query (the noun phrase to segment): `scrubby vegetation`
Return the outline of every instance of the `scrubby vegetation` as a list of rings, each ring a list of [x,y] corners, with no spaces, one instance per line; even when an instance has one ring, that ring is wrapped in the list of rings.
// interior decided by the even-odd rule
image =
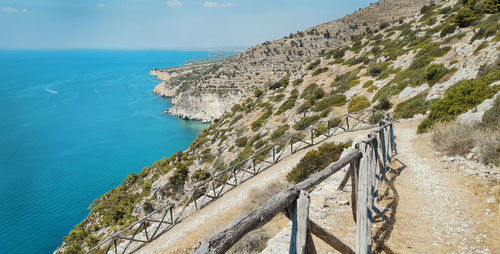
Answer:
[[[296,130],[303,130],[309,127],[315,123],[320,119],[320,116],[306,116],[308,117],[304,117],[296,123],[293,127]]]
[[[445,93],[443,98],[431,105],[431,111],[429,115],[418,127],[418,132],[420,133],[428,131],[434,123],[441,121],[447,121],[455,119],[460,114],[465,112],[481,103],[485,99],[490,98],[500,89],[500,85],[491,88],[490,84],[496,81],[500,80],[500,71],[494,71],[484,76],[477,79],[466,80],[459,82],[448,89]]]
[[[404,118],[411,118],[417,114],[425,114],[430,108],[432,101],[430,101],[426,100],[427,93],[421,93],[421,94],[402,102],[398,104],[394,112],[394,113],[393,117],[397,119]]]
[[[351,146],[351,142],[346,143],[341,143],[337,144],[333,143],[326,143],[320,146],[317,150],[309,151],[292,170],[288,173],[287,178],[288,182],[296,183],[300,182],[308,178],[310,175],[320,171],[333,162],[338,160],[343,150],[348,148]]]
[[[351,99],[348,106],[348,112],[353,112],[360,111],[369,107],[370,105],[370,103],[366,97],[362,96],[358,96]]]

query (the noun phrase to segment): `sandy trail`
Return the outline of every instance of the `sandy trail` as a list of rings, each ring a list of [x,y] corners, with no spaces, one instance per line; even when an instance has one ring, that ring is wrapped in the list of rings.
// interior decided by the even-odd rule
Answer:
[[[440,158],[436,156],[431,144],[431,134],[417,136],[416,131],[417,121],[408,121],[397,124],[395,130],[398,147],[398,162],[393,163],[393,167],[400,168],[400,176],[393,175],[394,189],[389,191],[386,200],[382,200],[381,204],[391,204],[392,221],[381,223],[385,227],[380,232],[374,231],[374,239],[377,251],[389,253],[500,253],[500,218],[498,214],[498,205],[488,205],[475,194],[473,189],[467,187],[464,183],[478,180],[470,177],[466,177],[451,169],[446,169]]]

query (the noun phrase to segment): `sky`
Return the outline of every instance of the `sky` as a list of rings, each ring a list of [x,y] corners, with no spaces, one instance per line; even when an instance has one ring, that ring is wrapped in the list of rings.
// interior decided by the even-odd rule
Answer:
[[[214,0],[207,1],[199,0],[0,0],[0,49],[202,49],[232,47],[247,47],[271,40],[278,39],[291,33],[342,17],[377,0],[227,0],[222,1]]]

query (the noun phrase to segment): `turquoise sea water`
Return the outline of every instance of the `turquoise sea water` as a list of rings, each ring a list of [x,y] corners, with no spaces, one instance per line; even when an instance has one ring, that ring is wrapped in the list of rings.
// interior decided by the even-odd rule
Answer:
[[[207,57],[208,52],[168,51],[110,51],[98,50],[34,51],[0,51],[0,253],[52,253],[61,243],[64,236],[88,214],[87,206],[95,199],[120,183],[130,173],[139,173],[142,168],[163,157],[167,157],[179,150],[184,150],[194,139],[199,131],[207,126],[199,122],[182,120],[162,113],[169,105],[169,101],[153,95],[152,91],[157,82],[154,77],[148,75],[150,69],[170,66],[181,65],[188,59]]]

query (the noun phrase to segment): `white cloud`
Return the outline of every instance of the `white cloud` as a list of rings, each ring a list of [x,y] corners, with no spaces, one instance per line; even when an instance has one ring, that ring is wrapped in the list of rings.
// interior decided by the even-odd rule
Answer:
[[[10,7],[4,7],[3,9],[2,7],[2,12],[11,13],[18,13],[19,11],[18,9]]]
[[[220,8],[231,7],[235,5],[232,3],[221,4],[216,2],[210,2],[206,1],[203,6],[206,8]]]
[[[27,9],[23,9],[22,12],[23,13],[27,13],[29,11]]]
[[[97,7],[102,8],[106,7],[107,6],[103,3],[99,3],[98,2]]]
[[[167,3],[166,3],[168,7],[179,7],[183,6],[182,2],[178,0],[170,0],[172,1],[167,1]]]

